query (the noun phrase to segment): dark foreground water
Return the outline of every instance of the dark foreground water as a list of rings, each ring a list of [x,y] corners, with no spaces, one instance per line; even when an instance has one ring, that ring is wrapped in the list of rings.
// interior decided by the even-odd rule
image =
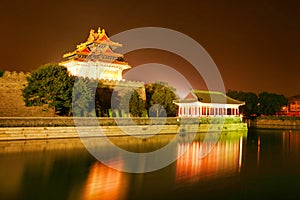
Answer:
[[[210,153],[203,158],[199,160],[199,152],[208,146],[200,136],[193,142],[189,150],[177,160],[161,170],[153,172],[140,174],[126,173],[112,169],[104,165],[91,156],[81,143],[79,139],[63,140],[4,142],[0,142],[0,199],[106,199],[299,199],[300,195],[300,131],[266,130],[250,130],[247,137],[236,134],[223,134]],[[111,138],[112,142],[120,146],[135,152],[144,152],[163,145],[174,136],[159,136],[153,139],[140,140],[130,140],[126,137],[120,138]],[[185,145],[184,141],[179,142],[174,152],[179,154]],[[122,163],[122,158],[112,158],[118,163]]]

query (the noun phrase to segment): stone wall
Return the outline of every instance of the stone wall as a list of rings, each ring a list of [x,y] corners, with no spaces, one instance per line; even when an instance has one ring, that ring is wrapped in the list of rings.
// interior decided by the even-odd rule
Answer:
[[[126,126],[134,124],[135,125],[159,125],[164,124],[168,125],[189,124],[222,124],[223,122],[221,117],[213,117],[191,118],[180,118],[176,117],[158,118],[149,118],[145,117],[131,118],[114,118],[100,117],[96,118],[92,117],[0,117],[0,127],[70,127],[74,126],[74,119],[76,122],[76,126],[95,126],[95,124],[102,126]],[[226,117],[224,123],[225,124],[243,124],[238,117]]]
[[[22,93],[22,89],[26,86],[27,82],[26,77],[31,75],[28,73],[19,72],[21,73],[5,71],[3,76],[0,79],[0,117],[51,117],[55,116],[53,109],[50,109],[46,106],[40,106],[26,107],[23,98]],[[125,80],[121,81],[103,80],[98,81],[105,87],[112,89],[122,90],[132,88],[136,89],[139,94],[140,94],[141,98],[145,100],[146,98],[144,83],[143,82],[129,81]]]
[[[148,136],[164,134],[168,135],[173,134],[180,134],[184,136],[191,133],[203,133],[226,132],[235,132],[238,134],[247,134],[247,126],[243,122],[238,124],[226,124],[222,125],[214,124],[207,124],[171,125],[161,125],[149,126],[145,125],[127,126],[100,126],[96,127],[92,126],[82,127],[26,127],[4,128],[0,128],[0,141],[18,140],[41,139],[53,139],[74,138],[97,137],[101,137],[105,136],[109,137],[124,136]]]
[[[121,95],[123,90],[123,92],[125,92],[130,89],[133,89],[137,91],[140,96],[143,100],[146,100],[146,95],[144,82],[135,81],[125,80],[117,81],[113,80],[109,80],[105,79],[106,80],[102,80],[98,81],[105,87],[109,87],[108,88],[118,91],[121,91]]]
[[[216,132],[239,132],[241,131],[247,133],[247,125],[237,120],[226,120],[224,124],[218,123],[219,119],[211,123],[206,123],[210,120],[195,118],[156,118],[152,119],[146,118],[116,118],[118,119],[110,118],[83,118],[61,117],[31,117],[27,118],[17,117],[7,117],[5,118],[0,118],[0,141],[9,140],[40,139],[74,138],[79,137],[78,128],[83,133],[80,137],[97,137],[105,135],[108,136],[125,136],[129,134],[132,135],[150,135],[154,133],[161,134],[183,134],[199,132],[199,133]],[[74,120],[78,121],[81,123],[75,127],[74,124]]]
[[[255,119],[248,120],[248,125],[249,127],[258,128],[277,129],[300,129],[300,118],[298,117],[282,117],[278,116],[278,117],[273,116],[275,117],[269,116],[271,117],[259,117]]]
[[[22,89],[27,85],[26,77],[30,75],[29,73],[25,73],[21,72],[19,73],[15,72],[11,72],[5,71],[3,76],[0,79],[0,117],[12,117],[19,116],[17,117],[35,116],[39,117],[54,116],[54,112],[50,108],[50,110],[46,107],[26,107],[23,98],[22,93]]]

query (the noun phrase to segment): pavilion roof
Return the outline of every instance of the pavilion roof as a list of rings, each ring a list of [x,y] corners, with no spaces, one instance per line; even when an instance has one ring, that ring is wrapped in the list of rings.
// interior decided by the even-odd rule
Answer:
[[[211,91],[193,90],[184,98],[184,99],[176,101],[175,103],[189,103],[196,102],[207,103],[226,104],[238,104],[242,105],[246,102],[239,101],[227,96],[227,95],[221,92]]]

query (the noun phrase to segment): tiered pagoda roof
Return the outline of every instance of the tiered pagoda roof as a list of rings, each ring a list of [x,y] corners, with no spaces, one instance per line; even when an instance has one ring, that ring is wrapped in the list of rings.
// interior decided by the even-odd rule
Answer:
[[[128,65],[129,64],[124,61],[124,56],[121,54],[115,53],[114,50],[118,47],[122,47],[122,44],[115,42],[111,41],[107,35],[106,34],[104,29],[99,28],[97,32],[96,31],[92,29],[90,30],[90,34],[86,42],[82,43],[78,45],[76,50],[72,52],[64,54],[64,56],[63,57],[69,59],[67,60],[83,61],[81,62],[88,61],[99,61],[103,62]]]

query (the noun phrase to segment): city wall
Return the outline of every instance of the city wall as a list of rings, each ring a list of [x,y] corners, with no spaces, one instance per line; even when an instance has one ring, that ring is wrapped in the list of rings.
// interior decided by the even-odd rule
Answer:
[[[26,87],[27,83],[26,77],[30,76],[30,73],[17,72],[13,72],[5,71],[2,77],[0,77],[0,117],[52,117],[56,116],[54,110],[49,108],[45,105],[46,106],[33,106],[29,107],[25,106],[25,103],[22,94],[22,90]],[[102,84],[102,87],[105,88],[113,89],[124,92],[130,89],[134,89],[138,92],[142,99],[146,99],[144,83],[142,82],[123,80],[119,81],[107,80],[100,80],[99,83]]]
[[[55,116],[54,111],[46,106],[42,107],[37,106],[31,107],[26,107],[23,98],[22,93],[22,89],[26,86],[27,82],[26,78],[31,74],[27,73],[19,72],[21,73],[5,71],[2,77],[0,77],[0,117],[26,117],[30,116],[45,117]]]
[[[80,137],[74,123],[74,118],[70,117],[57,117],[52,109],[45,107],[26,107],[22,94],[22,89],[26,86],[27,82],[26,78],[31,74],[20,72],[21,73],[5,71],[4,75],[0,79],[0,141],[35,139],[75,138]],[[240,122],[239,118],[228,121],[222,126],[218,120],[212,121],[202,118],[199,127],[199,121],[195,123],[190,119],[186,120],[195,125],[187,126],[180,126],[180,122],[178,118],[155,119],[143,118],[121,118],[116,121],[112,118],[95,118],[97,125],[101,126],[101,131],[104,135],[111,136],[125,136],[124,129],[134,135],[147,134],[152,134],[155,130],[159,129],[159,134],[174,134],[178,133],[183,134],[191,132],[242,131],[247,130],[246,124]],[[145,89],[142,82],[126,81],[113,82],[115,81],[102,80],[102,84],[106,87],[116,87],[116,85],[121,88],[136,88],[141,97],[145,100]],[[80,122],[79,126],[88,132],[84,137],[101,136],[98,129],[90,118],[75,118],[75,120]]]

